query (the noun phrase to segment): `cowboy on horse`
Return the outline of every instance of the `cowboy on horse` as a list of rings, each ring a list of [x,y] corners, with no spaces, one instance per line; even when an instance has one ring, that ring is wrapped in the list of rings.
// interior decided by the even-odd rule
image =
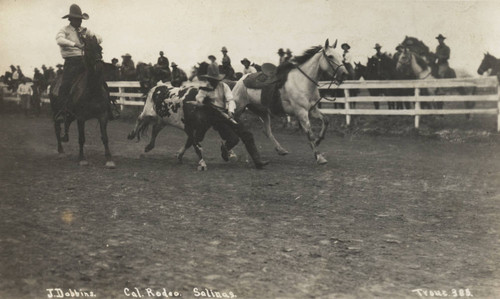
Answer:
[[[70,6],[69,13],[61,18],[66,18],[69,20],[70,24],[60,29],[56,36],[56,41],[60,48],[61,54],[64,60],[64,70],[61,84],[58,95],[60,99],[64,102],[63,109],[56,115],[56,119],[60,120],[64,120],[68,112],[66,107],[69,102],[69,98],[72,85],[79,75],[85,71],[84,54],[84,40],[86,36],[95,36],[99,44],[102,43],[102,38],[84,27],[81,28],[82,20],[89,20],[89,15],[82,12],[81,8],[78,5],[74,4]],[[113,110],[110,101],[109,110],[109,115],[110,119],[113,119]]]
[[[445,77],[445,73],[449,70],[449,66],[448,61],[450,57],[450,48],[443,41],[447,38],[440,34],[435,38],[438,40],[439,44],[436,48],[436,62],[435,62],[438,68],[437,73],[437,74],[439,78],[443,78]]]

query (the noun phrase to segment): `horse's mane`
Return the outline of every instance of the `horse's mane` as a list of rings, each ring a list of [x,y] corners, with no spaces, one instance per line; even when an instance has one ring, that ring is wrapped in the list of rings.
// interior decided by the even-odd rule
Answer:
[[[303,54],[299,56],[295,56],[292,60],[299,65],[304,63],[310,59],[312,57],[320,50],[322,49],[322,46],[320,45],[318,46],[312,47],[304,52]]]
[[[412,37],[406,36],[402,44],[404,46],[414,53],[418,54],[418,56],[426,56],[430,53],[429,48],[423,42],[418,39],[414,37]]]

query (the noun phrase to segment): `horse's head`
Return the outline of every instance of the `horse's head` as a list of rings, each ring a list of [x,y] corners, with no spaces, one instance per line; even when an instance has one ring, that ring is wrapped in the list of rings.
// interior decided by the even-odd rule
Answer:
[[[355,74],[355,80],[359,80],[362,77],[366,79],[366,75],[367,67],[363,65],[359,62],[355,62],[354,72]]]
[[[96,37],[87,35],[88,36],[84,36],[84,55],[87,66],[94,68],[97,63],[98,62],[102,62],[102,48],[99,44]]]
[[[343,74],[348,74],[348,72],[342,61],[344,61],[340,52],[335,50],[337,45],[337,39],[332,47],[329,44],[329,40],[327,39],[324,46],[320,51],[322,54],[319,60],[319,66],[321,70],[328,73],[332,77],[339,79],[341,78]]]
[[[488,70],[493,68],[497,60],[494,56],[488,53],[486,53],[485,52],[484,57],[477,71],[479,75],[481,75]]]
[[[405,48],[400,54],[396,64],[396,70],[399,72],[404,72],[411,67],[412,52],[407,48]]]

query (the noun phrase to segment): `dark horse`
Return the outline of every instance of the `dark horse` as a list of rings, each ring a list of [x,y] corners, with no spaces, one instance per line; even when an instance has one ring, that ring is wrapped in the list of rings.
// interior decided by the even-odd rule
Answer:
[[[477,71],[479,75],[483,75],[483,73],[489,70],[491,70],[490,75],[494,76],[498,76],[497,77],[500,82],[500,59],[498,59],[492,55],[488,53],[485,53],[482,61]]]
[[[88,165],[84,155],[83,149],[85,141],[85,122],[90,119],[97,118],[100,126],[101,138],[105,149],[106,167],[110,168],[114,168],[115,164],[112,160],[110,151],[108,145],[107,124],[111,114],[108,90],[103,77],[102,47],[98,43],[94,36],[87,36],[83,38],[85,47],[84,48],[84,58],[85,70],[73,83],[67,103],[58,97],[56,88],[51,89],[50,97],[50,101],[55,121],[55,131],[58,144],[58,153],[64,153],[61,141],[68,142],[68,130],[71,123],[75,120],[77,121],[79,137],[79,165]],[[57,120],[55,116],[65,110],[67,115],[63,121]],[[61,139],[61,131],[60,124],[64,122],[65,134]],[[57,79],[62,81],[62,75]]]

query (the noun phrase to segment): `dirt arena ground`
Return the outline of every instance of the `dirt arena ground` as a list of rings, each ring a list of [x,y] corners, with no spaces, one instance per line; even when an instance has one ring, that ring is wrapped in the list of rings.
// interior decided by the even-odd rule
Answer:
[[[146,155],[142,152],[148,140],[129,141],[125,138],[133,126],[133,122],[115,121],[108,127],[117,169],[106,169],[96,121],[88,121],[86,152],[90,166],[80,167],[77,162],[78,148],[76,126],[71,127],[69,143],[65,144],[66,155],[58,156],[52,123],[48,117],[26,118],[19,113],[2,113],[0,118],[0,298],[69,298],[77,291],[80,296],[93,295],[97,298],[171,298],[176,291],[184,298],[217,298],[216,291],[221,296],[242,298],[414,298],[447,295],[451,297],[500,298],[500,141],[490,138],[460,142],[415,136],[342,134],[334,127],[320,148],[330,162],[324,166],[316,166],[304,136],[289,130],[278,130],[277,137],[292,154],[284,157],[278,156],[258,128],[253,129],[262,154],[272,162],[265,170],[257,171],[246,161],[247,157],[241,144],[236,149],[240,161],[225,163],[220,157],[218,137],[210,130],[203,144],[209,171],[197,172],[194,150],[187,151],[183,165],[173,156],[185,139],[183,132],[168,128],[161,132],[155,149]]]

